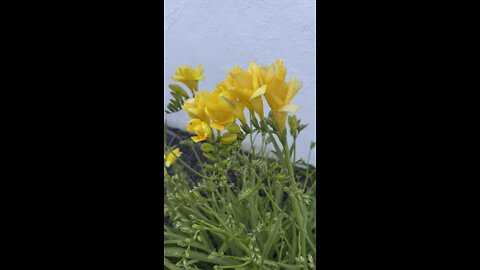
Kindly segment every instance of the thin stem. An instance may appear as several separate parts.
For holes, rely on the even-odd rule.
[[[250,259],[249,261],[248,261],[244,263],[239,265],[227,266],[222,266],[222,269],[236,268],[240,268],[245,266],[251,263]]]
[[[283,158],[281,154],[282,152],[275,138],[270,130],[269,129],[268,134],[277,153],[277,158],[278,156],[280,162],[284,167],[285,165],[285,159]]]
[[[198,162],[198,163],[203,171],[204,168],[203,163],[200,158],[195,148],[195,145],[191,144],[190,143],[190,147],[191,147]]]
[[[297,220],[301,229],[299,230],[300,235],[298,244],[302,247],[300,251],[301,251],[303,257],[306,258],[306,234],[305,227],[306,216],[304,215],[304,211],[300,211],[304,208],[304,205],[300,206],[299,204],[301,203],[295,195],[292,196],[292,207]],[[291,159],[290,151],[287,139],[287,133],[283,132],[279,138],[283,145],[284,149],[285,163],[286,161],[288,171],[290,175],[290,179],[292,184],[296,182],[294,174],[293,165]]]
[[[310,161],[312,149],[310,149],[307,159],[307,163],[306,176],[305,182],[303,186],[303,190],[305,190],[307,184],[309,179],[309,173],[310,165]]]
[[[209,179],[209,177],[202,174],[201,174],[191,167],[185,162],[180,158],[178,158],[176,159],[182,163],[182,165],[183,165],[195,174],[200,177],[207,179]]]

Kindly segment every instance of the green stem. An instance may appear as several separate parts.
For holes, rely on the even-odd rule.
[[[290,148],[289,148],[286,136],[286,133],[283,133],[283,135],[280,139],[280,140],[282,143],[284,150],[285,161],[286,165],[290,178],[292,184],[296,183],[295,182],[295,178],[292,161],[291,160]]]
[[[298,205],[301,203],[294,194],[291,196],[292,206],[296,219],[299,225],[300,229],[299,245],[302,247],[300,251],[303,257],[306,258],[306,228],[305,224],[306,218],[302,210],[302,206]],[[287,139],[287,133],[283,132],[279,138],[283,145],[284,149],[285,163],[286,161],[288,171],[290,176],[290,180],[293,186],[296,182],[291,157],[290,150]]]
[[[209,179],[209,177],[202,174],[201,174],[191,167],[185,162],[180,158],[178,158],[176,159],[182,163],[182,165],[183,165],[191,171],[198,176],[203,178],[205,179]]]
[[[281,152],[280,148],[271,131],[269,129],[268,134],[276,151],[277,152],[280,163],[285,166],[285,159],[281,156],[282,150]]]
[[[203,170],[204,168],[203,163],[200,158],[195,148],[195,145],[191,144],[190,145],[191,147],[198,162],[198,163],[202,169]]]
[[[222,266],[222,269],[237,268],[241,268],[245,266],[246,266],[252,262],[250,260],[242,264],[238,265],[226,266]]]
[[[312,149],[310,149],[307,159],[307,163],[306,176],[305,182],[303,186],[303,190],[305,190],[308,182],[309,181],[309,177],[310,161]]]

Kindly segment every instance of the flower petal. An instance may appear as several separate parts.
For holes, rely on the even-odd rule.
[[[267,85],[265,85],[259,88],[251,95],[250,100],[253,100],[255,98],[265,94],[265,93],[267,89]]]
[[[283,112],[294,113],[300,109],[301,107],[301,106],[294,104],[288,104],[279,109],[279,112]]]
[[[292,77],[291,81],[288,87],[288,91],[285,100],[286,103],[290,103],[290,102],[293,98],[298,92],[301,88],[302,86],[302,82],[297,81],[296,78],[297,77]]]
[[[216,123],[210,123],[210,127],[220,131],[224,130],[226,127],[227,126]]]

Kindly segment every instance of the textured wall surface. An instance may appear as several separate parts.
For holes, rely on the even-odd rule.
[[[287,81],[293,75],[303,82],[303,87],[292,102],[303,107],[295,114],[305,123],[310,124],[300,136],[297,148],[299,157],[306,159],[309,151],[310,141],[316,141],[316,27],[315,0],[286,0],[282,1],[270,0],[246,0],[240,1],[218,0],[195,1],[191,0],[164,1],[164,66],[165,70],[164,79],[165,89],[172,82],[171,78],[178,66],[184,65],[197,66],[200,62],[204,68],[205,81],[201,81],[199,85],[200,90],[212,91],[217,83],[224,80],[227,72],[237,65],[246,69],[251,61],[255,61],[260,65],[269,65],[277,59],[283,59],[288,70]],[[168,125],[184,129],[189,119],[185,112],[181,112],[171,115],[165,115]],[[165,108],[170,98],[169,92],[165,91]],[[315,152],[312,152],[311,163],[316,164]]]

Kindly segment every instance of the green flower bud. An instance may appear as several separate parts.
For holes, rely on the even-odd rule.
[[[296,116],[289,116],[288,121],[290,128],[292,136],[297,133],[298,127],[298,122]]]
[[[214,157],[211,153],[203,153],[204,156],[208,159],[214,161],[216,161],[215,155]]]
[[[235,123],[233,123],[235,122],[231,123],[227,126],[227,130],[231,133],[236,134],[240,133],[241,131],[240,127]]]
[[[208,170],[215,170],[215,167],[209,164],[205,164],[204,167]]]
[[[176,111],[176,107],[172,104],[171,103],[167,105],[167,108],[171,111],[173,112]]]
[[[228,132],[223,135],[222,136],[220,142],[223,144],[230,144],[236,141],[237,139],[237,135],[229,132]]]
[[[258,121],[255,116],[252,116],[251,118],[251,122],[254,127],[258,129],[260,129],[260,127]]]
[[[184,91],[182,87],[176,84],[170,84],[169,87],[172,91],[188,99],[189,98],[188,94]]]
[[[208,143],[203,143],[201,146],[201,150],[206,153],[209,153],[214,151],[215,149],[216,148],[212,145]]]
[[[252,131],[248,125],[244,124],[242,124],[241,127],[243,131],[247,134],[250,134]]]
[[[264,132],[267,132],[268,130],[268,125],[265,119],[264,119],[260,121],[261,127]]]

